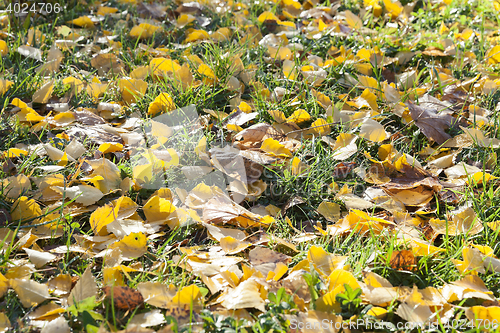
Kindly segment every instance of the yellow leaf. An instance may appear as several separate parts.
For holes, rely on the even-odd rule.
[[[99,15],[104,16],[108,14],[112,14],[118,12],[118,9],[116,8],[109,7],[103,6],[99,6],[98,10],[97,11],[97,15]]]
[[[114,221],[117,217],[118,213],[118,209],[111,204],[107,204],[98,208],[91,214],[90,219],[90,224],[95,234],[99,234],[102,228],[107,225]]]
[[[490,222],[486,223],[489,228],[494,231],[498,231],[500,227],[500,221],[492,221],[494,222]]]
[[[307,260],[314,265],[315,269],[321,274],[326,277],[330,275],[333,271],[339,268],[343,267],[347,257],[340,256],[336,256],[328,253],[325,250],[318,246],[314,245],[309,250],[307,256]]]
[[[230,236],[227,236],[220,239],[220,245],[223,251],[227,254],[233,254],[238,253],[242,251],[248,247],[251,246],[251,243],[243,241],[238,240]]]
[[[439,30],[439,34],[442,35],[447,34],[450,30],[444,23],[442,20]]]
[[[261,149],[267,153],[268,153],[274,156],[285,157],[290,157],[293,155],[292,154],[289,149],[285,147],[280,143],[272,138],[267,138],[262,144]]]
[[[235,124],[228,124],[227,123],[226,128],[230,131],[238,133],[242,131],[244,129],[240,126]]]
[[[380,110],[378,109],[377,100],[377,96],[370,91],[368,88],[363,91],[362,95],[357,98],[355,103],[358,108],[361,108],[366,106],[371,108],[372,110],[376,111]]]
[[[379,86],[377,81],[375,78],[367,76],[362,75],[358,75],[358,78],[360,86],[363,87],[370,89],[373,93],[379,97],[380,97],[381,93],[379,90]]]
[[[330,98],[322,93],[313,89],[311,91],[313,95],[317,100],[318,104],[326,110],[333,105]]]
[[[488,60],[489,64],[493,64],[500,63],[500,45],[497,45],[495,46],[489,50],[486,56],[486,57]]]
[[[31,183],[28,177],[22,174],[16,176],[12,176],[7,178],[2,181],[3,192],[5,196],[12,199],[16,199],[23,194],[31,190]]]
[[[284,111],[276,110],[269,110],[268,112],[274,119],[277,123],[282,123],[286,121],[286,118],[283,112]]]
[[[277,22],[281,22],[281,20],[274,14],[268,11],[264,11],[258,18],[258,20],[261,24],[262,23],[267,20],[272,20]]]
[[[272,280],[275,281],[279,281],[279,279],[285,275],[288,270],[288,266],[282,263],[283,262],[277,262],[276,265],[275,269],[269,272],[267,276],[266,281]]]
[[[321,118],[319,118],[314,122],[312,123],[310,127],[312,127],[305,133],[310,134],[317,136],[324,136],[330,134],[331,130],[330,125],[325,119]]]
[[[187,25],[196,20],[196,19],[193,15],[189,14],[181,14],[177,19],[176,24],[178,28],[182,28]]]
[[[307,111],[303,109],[299,109],[295,111],[286,119],[288,123],[289,122],[293,122],[299,124],[303,122],[309,121],[311,118],[311,117]]]
[[[465,314],[469,320],[475,323],[476,327],[480,327],[482,326],[488,329],[492,329],[495,325],[494,324],[498,325],[498,321],[500,317],[500,306],[491,306],[487,307],[483,306],[473,306],[468,308],[465,312]]]
[[[216,78],[215,74],[211,68],[204,64],[201,64],[198,68],[197,70],[199,74],[206,76],[212,79],[216,79]]]
[[[7,44],[4,40],[0,40],[0,55],[3,56],[7,55],[8,53],[8,49]]]
[[[187,36],[184,42],[185,43],[190,43],[190,42],[206,40],[210,38],[209,34],[204,30],[202,30],[188,29]]]
[[[123,150],[123,145],[119,143],[104,143],[99,146],[98,150],[104,154],[114,152],[118,152]]]
[[[91,19],[87,16],[82,16],[80,17],[75,19],[67,22],[69,24],[73,24],[79,26],[83,28],[94,28],[94,24]]]
[[[322,215],[328,220],[332,222],[337,222],[340,218],[340,206],[339,204],[332,202],[324,201],[318,206],[317,211]]]
[[[286,78],[290,80],[295,80],[297,76],[297,70],[295,66],[295,62],[287,59],[283,61],[283,72]]]
[[[179,305],[201,305],[202,301],[203,301],[203,297],[200,291],[199,287],[193,284],[194,285],[187,286],[178,291],[176,295],[172,299],[172,303]]]
[[[342,269],[336,269],[328,276],[329,284],[329,290],[333,290],[339,287],[341,292],[345,292],[345,284],[349,285],[353,289],[360,288],[360,285],[351,273]]]
[[[316,310],[329,313],[339,313],[341,312],[341,308],[340,303],[336,302],[336,297],[340,290],[332,290],[327,293],[318,299],[315,304],[316,304]]]
[[[138,165],[133,167],[133,176],[134,180],[139,182],[140,184],[145,183],[149,183],[154,178],[153,175],[154,164],[152,163],[147,163],[149,164],[144,164]]]
[[[231,33],[231,29],[230,29],[226,27],[222,27],[222,28],[217,29],[211,36],[212,39],[220,42],[227,41],[230,39]]]
[[[252,109],[250,105],[244,101],[240,101],[242,102],[238,105],[238,107],[242,112],[247,113],[251,113],[252,111]]]
[[[69,160],[68,156],[66,152],[64,152],[62,157],[60,159],[57,164],[59,166],[66,166],[68,164]]]
[[[140,25],[134,26],[130,32],[130,36],[133,37],[142,39],[146,39],[151,37],[160,29],[162,29],[158,26],[156,26],[146,23],[141,23]]]
[[[33,99],[32,99],[34,103],[39,103],[43,104],[47,103],[52,94],[54,87],[54,80],[51,80],[46,83],[39,89],[33,94]]]
[[[12,328],[11,322],[6,314],[2,312],[0,312],[0,332],[7,332],[8,330]]]
[[[11,103],[13,105],[18,107],[22,109],[26,108],[29,106],[24,102],[22,101],[18,98],[14,98]]]
[[[10,285],[16,292],[23,306],[26,308],[38,305],[40,303],[50,298],[47,285],[43,284],[30,280],[12,279],[10,281]]]
[[[177,61],[174,61],[170,59],[164,58],[155,58],[150,61],[150,67],[153,74],[157,76],[162,76],[171,74],[176,72],[181,69],[181,67]]]
[[[276,48],[272,46],[268,46],[268,50],[269,54],[273,59],[277,59],[282,61],[287,60],[291,60],[293,55],[292,51],[287,47],[282,47]]]
[[[136,258],[140,257],[147,252],[147,238],[145,234],[141,232],[137,233],[131,233],[123,238],[123,239],[114,243],[109,246],[109,248],[119,248],[121,251],[123,256],[129,258]]]
[[[72,77],[68,77],[62,80],[63,85],[70,85],[74,91],[78,94],[82,91],[84,87],[84,83],[80,80],[76,78]]]
[[[116,267],[104,267],[103,270],[103,285],[110,286],[126,286],[124,280],[122,272],[119,266],[114,266]]]
[[[156,195],[149,199],[146,203],[143,208],[144,213],[148,222],[161,222],[165,223],[169,220],[176,219],[177,217],[175,213],[176,208],[171,201],[160,197]]]
[[[362,124],[360,128],[360,132],[359,136],[366,139],[376,143],[384,141],[388,136],[388,135],[383,126],[383,125],[374,120],[368,117]]]
[[[27,151],[23,149],[13,148],[9,148],[8,150],[4,152],[4,156],[8,158],[14,158],[28,155],[28,151]]]
[[[170,306],[173,298],[177,293],[177,289],[173,284],[167,285],[163,283],[157,282],[142,282],[137,285],[137,288],[141,293],[146,303],[150,304],[150,305],[162,308],[166,308]]]
[[[292,160],[292,167],[291,172],[292,170],[292,175],[296,176],[300,175],[305,172],[309,169],[309,166],[303,162],[297,157],[294,157]]]
[[[135,103],[143,97],[146,92],[148,85],[148,83],[140,79],[123,78],[119,80],[119,85],[120,91],[122,95],[123,100],[128,104]]]
[[[446,250],[429,244],[421,240],[413,238],[412,238],[408,241],[412,248],[411,249],[414,255],[417,256],[422,256],[433,255],[439,252],[443,252]]]
[[[492,174],[480,172],[475,172],[471,178],[472,179],[468,179],[467,182],[469,184],[477,185],[485,183],[488,183],[490,180],[497,179],[499,178],[491,175]]]
[[[403,11],[403,7],[399,1],[392,2],[392,0],[383,0],[384,5],[386,10],[391,16],[392,19],[394,19],[398,17],[402,12]]]
[[[121,178],[120,171],[114,163],[109,160],[105,158],[103,158],[96,160],[88,160],[87,163],[91,166],[93,170],[90,177],[100,176],[104,179],[95,181],[94,185],[105,194],[109,192],[118,188],[122,180]]]
[[[18,221],[31,219],[36,218],[42,215],[42,211],[39,205],[33,199],[29,199],[25,196],[22,196],[14,202],[12,206],[11,215],[13,221]],[[34,223],[34,221],[31,222]]]
[[[92,83],[87,84],[86,90],[87,94],[91,96],[95,102],[97,99],[105,93],[108,87],[108,84],[104,83],[103,84],[94,82],[90,82]]]
[[[468,207],[463,207],[451,213],[452,215],[452,220],[429,219],[429,223],[435,231],[440,234],[446,234],[454,236],[462,234],[466,234],[473,235],[480,233],[483,229],[482,223],[476,215],[472,208]]]
[[[3,296],[7,291],[9,288],[9,281],[4,275],[0,273],[0,297],[4,297]]]
[[[76,119],[73,113],[71,112],[62,112],[54,116],[52,123],[58,126],[62,126],[60,127],[66,126],[72,123]]]
[[[362,21],[358,16],[354,14],[349,10],[348,10],[344,12],[344,16],[345,14],[347,24],[353,29],[359,29],[363,26],[363,22]]]
[[[168,93],[160,93],[155,99],[152,103],[150,103],[148,110],[148,115],[155,116],[159,114],[162,114],[169,111],[175,110],[175,105],[172,98],[171,97]]]

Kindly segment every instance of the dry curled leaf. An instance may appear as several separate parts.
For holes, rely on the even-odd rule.
[[[102,289],[106,295],[107,299],[112,299],[115,307],[121,310],[132,310],[142,305],[144,301],[142,294],[138,291],[129,287],[121,286],[117,286],[111,287],[107,286]]]
[[[412,251],[408,250],[402,250],[400,251],[394,251],[391,256],[390,262],[390,266],[394,269],[398,270],[415,271],[417,270],[417,262],[415,257]]]
[[[410,111],[411,118],[414,120],[415,124],[422,132],[426,137],[441,145],[452,137],[444,131],[448,129],[454,124],[454,118],[446,112],[442,111],[438,115],[437,110],[425,108],[408,101],[406,105],[407,105]]]

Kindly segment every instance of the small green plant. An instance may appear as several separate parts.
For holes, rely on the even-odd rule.
[[[340,293],[336,295],[336,301],[340,303],[342,311],[341,315],[345,318],[349,318],[355,315],[360,313],[362,309],[361,304],[362,300],[361,298],[362,290],[359,288],[354,289],[350,286],[348,284],[344,284],[345,289],[345,293]]]
[[[204,332],[209,333],[234,333],[238,332],[245,333],[249,331],[247,329],[250,324],[247,320],[243,319],[239,319],[232,317],[227,317],[213,313],[207,309],[202,310],[200,315],[203,320],[203,326]]]
[[[91,333],[98,332],[100,324],[96,321],[104,321],[104,317],[99,313],[93,310],[98,307],[99,307],[101,303],[96,301],[94,295],[80,302],[74,304],[67,309],[67,313],[71,316],[75,318],[81,323],[82,327],[86,332]]]

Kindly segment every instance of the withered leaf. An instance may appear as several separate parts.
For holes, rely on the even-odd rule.
[[[444,131],[454,125],[454,119],[451,115],[444,113],[438,114],[436,110],[424,108],[415,104],[408,100],[407,104],[412,118],[417,126],[427,138],[432,140],[441,145],[452,137]]]
[[[116,308],[123,310],[132,310],[142,305],[144,301],[142,294],[138,291],[129,287],[121,286],[117,286],[111,287],[107,286],[102,289],[106,295],[107,299],[112,299]]]
[[[166,17],[166,12],[159,5],[154,3],[148,4],[142,2],[137,5],[137,12],[141,17],[146,18],[151,18],[161,20]]]
[[[417,261],[412,251],[408,250],[402,250],[400,251],[394,251],[391,256],[390,262],[390,266],[394,269],[398,270],[417,271]]]
[[[102,53],[95,56],[91,59],[91,65],[98,70],[101,74],[107,73],[111,71],[115,74],[122,72],[124,68],[122,61],[115,55],[111,53]]]
[[[98,126],[88,126],[84,127],[80,125],[76,125],[65,132],[71,138],[76,138],[83,142],[86,140],[90,140],[92,142],[100,145],[104,143],[111,142],[123,143],[123,139],[121,137],[107,132],[103,129]]]
[[[77,121],[85,125],[89,125],[104,124],[105,120],[101,117],[97,115],[90,111],[84,110],[80,111],[76,111],[73,113],[75,117],[76,121]]]

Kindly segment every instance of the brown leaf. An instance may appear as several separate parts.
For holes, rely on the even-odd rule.
[[[112,134],[97,126],[88,126],[84,127],[80,125],[76,125],[65,132],[71,139],[76,138],[80,141],[85,142],[85,140],[89,140],[94,143],[99,144],[110,142],[115,142],[123,144],[123,140],[120,136]]]
[[[249,252],[249,259],[252,265],[255,266],[268,263],[279,263],[279,262],[287,264],[291,262],[291,258],[287,255],[274,251],[268,248],[262,247],[256,247]]]
[[[180,5],[179,6],[175,11],[176,12],[180,14],[184,13],[185,14],[189,14],[196,15],[201,14],[202,11],[204,7],[198,2],[192,1],[194,2],[184,3]]]
[[[240,226],[245,227],[260,225],[260,215],[251,212],[239,205],[227,199],[216,197],[207,202],[203,210],[203,220],[207,223],[211,223],[215,224],[222,223],[233,223]]]
[[[95,68],[102,74],[107,73],[111,71],[116,74],[122,72],[124,68],[122,61],[115,55],[111,53],[102,53],[95,56],[91,59],[91,65]]]
[[[446,141],[452,137],[444,131],[453,125],[454,118],[448,114],[438,114],[436,110],[430,109],[425,109],[422,107],[414,104],[410,101],[408,101],[407,105],[410,111],[411,116],[417,126],[427,138],[432,140],[441,145]]]
[[[97,115],[92,112],[85,110],[81,110],[83,111],[76,111],[73,113],[75,117],[75,120],[81,123],[82,124],[87,125],[106,124],[105,120],[101,117]]]
[[[151,18],[161,20],[166,17],[166,12],[158,5],[153,3],[151,4],[146,4],[141,2],[141,3],[137,5],[137,12],[141,17],[146,18]]]
[[[353,170],[357,163],[353,162],[342,162],[338,164],[335,167],[333,174],[335,178],[338,178],[343,179],[347,177],[349,173]]]
[[[107,286],[107,287],[102,288],[108,299],[113,299],[115,307],[122,310],[132,310],[140,306],[144,303],[144,299],[141,293],[138,291],[129,287],[120,286],[116,286],[112,287]]]
[[[279,132],[275,128],[268,124],[264,123],[258,123],[247,128],[240,132],[234,137],[233,142],[237,141],[236,143],[240,149],[259,148],[264,140],[268,138],[272,138],[281,142],[285,140],[286,136]]]
[[[393,251],[390,261],[390,265],[393,269],[400,270],[417,271],[417,261],[412,251],[410,250],[403,250],[399,251]]]

